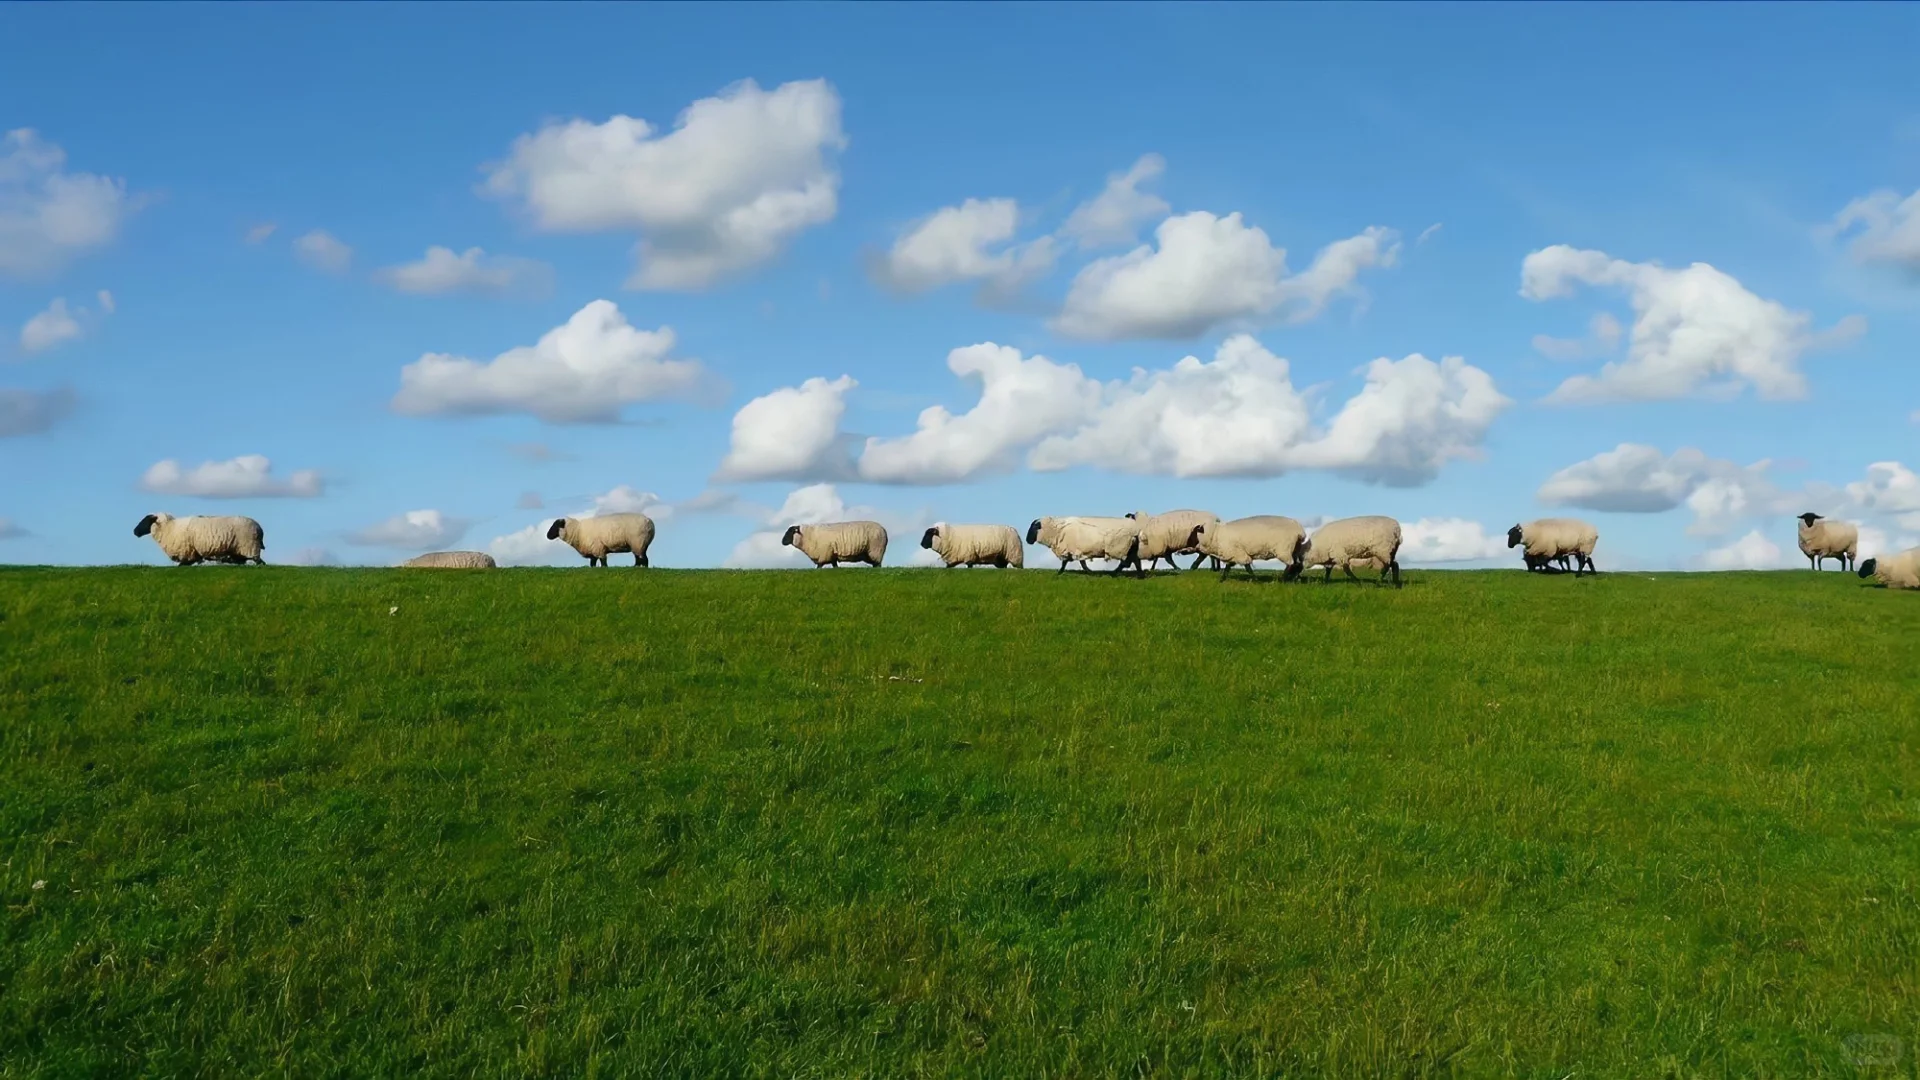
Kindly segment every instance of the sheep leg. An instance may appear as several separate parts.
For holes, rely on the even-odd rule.
[[[1344,563],[1342,568],[1347,578],[1356,582],[1360,580],[1354,572],[1350,563]],[[1329,568],[1329,577],[1330,579],[1331,566]]]
[[[1063,574],[1068,567],[1068,560],[1062,559],[1057,570],[1057,574]]]
[[[1222,570],[1220,574],[1219,580],[1224,581],[1228,578],[1231,568],[1230,564],[1229,566]],[[1198,560],[1196,560],[1195,567],[1198,567]]]
[[[1332,562],[1325,565],[1325,575],[1323,579],[1323,584],[1330,584],[1333,566]]]
[[[1400,568],[1396,558],[1388,563],[1388,568],[1381,573],[1383,582],[1387,576],[1387,570],[1391,570],[1393,587],[1398,588],[1402,588],[1402,583],[1400,573]]]
[[[649,563],[646,556],[635,552],[635,560],[634,565],[637,567],[647,567]]]

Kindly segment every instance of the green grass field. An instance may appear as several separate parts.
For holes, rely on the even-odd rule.
[[[1208,573],[1139,581],[983,571],[676,572],[615,569],[473,573],[219,568],[0,570],[0,1074],[912,1076],[1297,1075],[1914,1075],[1920,1024],[1920,601],[1837,573],[1543,576],[1412,571],[1408,587],[1218,582]]]

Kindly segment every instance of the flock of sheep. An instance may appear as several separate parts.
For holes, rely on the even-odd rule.
[[[1114,561],[1114,574],[1131,568],[1140,576],[1163,559],[1173,568],[1175,555],[1193,554],[1192,570],[1208,559],[1224,578],[1237,565],[1253,575],[1256,561],[1282,561],[1284,578],[1291,581],[1309,567],[1324,567],[1329,581],[1336,567],[1353,579],[1355,566],[1376,569],[1380,581],[1400,585],[1401,526],[1389,516],[1359,516],[1328,522],[1311,533],[1295,518],[1264,515],[1225,521],[1205,511],[1179,510],[1160,514],[1137,512],[1121,517],[1042,517],[1031,522],[1023,539],[1011,526],[937,524],[924,532],[919,546],[937,554],[946,566],[1024,567],[1024,544],[1043,544],[1058,558],[1063,573],[1072,562],[1089,572],[1091,559]],[[133,530],[136,537],[152,536],[163,552],[179,566],[207,562],[263,564],[264,532],[257,520],[240,516],[176,517],[149,513]],[[1528,571],[1596,573],[1593,555],[1599,533],[1589,522],[1550,517],[1510,528],[1507,548],[1519,548]],[[635,566],[646,567],[656,525],[645,513],[554,519],[546,538],[565,542],[594,565],[607,566],[609,554],[632,553]],[[889,542],[885,528],[873,520],[789,526],[781,544],[798,549],[818,567],[856,562],[880,567]],[[1855,568],[1858,544],[1857,527],[1809,512],[1799,516],[1799,548],[1817,571],[1828,558],[1838,559],[1843,570]],[[1858,562],[1857,574],[1896,589],[1920,589],[1920,546],[1891,556]],[[408,567],[491,568],[496,560],[480,551],[426,553],[401,564]]]

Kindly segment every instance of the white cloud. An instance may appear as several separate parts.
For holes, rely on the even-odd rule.
[[[350,267],[353,248],[323,230],[316,229],[297,238],[293,244],[296,255],[301,261],[311,267],[328,273],[339,274],[345,273]]]
[[[605,494],[593,497],[591,509],[581,516],[594,516],[623,513],[643,513],[657,520],[662,520],[672,515],[673,507],[662,500],[655,493],[642,491],[627,485],[619,485]]]
[[[1323,248],[1307,271],[1289,279],[1284,249],[1273,246],[1264,230],[1244,224],[1238,212],[1220,218],[1202,210],[1167,218],[1155,230],[1156,243],[1088,264],[1076,274],[1060,314],[1051,322],[1054,329],[1069,336],[1098,340],[1196,337],[1215,328],[1275,314],[1296,322],[1316,316],[1336,296],[1356,293],[1355,280],[1362,269],[1393,264],[1399,247],[1394,232],[1376,227]]]
[[[347,538],[348,542],[356,545],[389,547],[407,550],[422,550],[447,547],[456,542],[464,535],[471,523],[464,519],[449,516],[436,509],[420,509],[403,513],[350,534]]]
[[[1777,569],[1786,565],[1781,548],[1756,528],[1730,544],[1704,552],[1699,560],[1701,567],[1711,570],[1760,570]]]
[[[1617,318],[1608,312],[1598,312],[1590,320],[1588,337],[1581,339],[1564,339],[1538,334],[1532,340],[1533,348],[1547,358],[1558,361],[1574,361],[1612,354],[1618,345],[1624,330]]]
[[[562,556],[570,556],[573,562],[579,562],[577,554],[563,542],[548,539],[546,535],[551,519],[534,523],[512,533],[495,537],[487,546],[487,552],[493,556],[500,566],[558,565],[562,563]]]
[[[95,295],[102,311],[107,314],[113,314],[117,309],[115,300],[110,291],[101,290]]]
[[[1479,561],[1503,558],[1508,554],[1504,534],[1490,535],[1480,522],[1455,518],[1431,519],[1423,518],[1416,522],[1403,525],[1403,538],[1399,558],[1404,562],[1412,564]]]
[[[1487,430],[1510,403],[1484,372],[1453,356],[1436,363],[1417,354],[1395,361],[1380,357],[1366,367],[1367,383],[1322,429],[1315,429],[1310,402],[1291,382],[1288,364],[1246,335],[1237,335],[1221,344],[1211,364],[1190,356],[1164,371],[1137,370],[1131,380],[1104,386],[1101,403],[1085,424],[1039,443],[1029,461],[1039,471],[1087,464],[1126,472],[1200,476],[1272,476],[1299,469],[1327,469],[1396,487],[1430,481],[1449,460],[1476,458]]]
[[[896,438],[868,438],[859,462],[859,476],[872,482],[917,484],[953,482],[981,473],[1009,469],[1016,463],[1019,452],[1043,436],[1079,424],[1099,402],[1099,384],[1085,377],[1076,365],[1060,365],[1042,356],[1024,357],[1013,347],[987,343],[951,350],[947,361],[950,371],[963,379],[978,379],[982,388],[978,404],[957,417],[938,404],[921,412],[915,434]]]
[[[1434,223],[1421,231],[1418,235],[1415,241],[1416,245],[1422,245],[1432,237],[1440,232],[1443,227],[1443,223]]]
[[[1705,535],[1723,532],[1745,518],[1792,514],[1795,499],[1806,497],[1781,492],[1768,476],[1771,462],[1765,459],[1748,466],[1710,457],[1696,448],[1682,447],[1669,456],[1651,445],[1625,443],[1552,474],[1536,492],[1541,503],[1551,506],[1573,506],[1608,512],[1645,513],[1665,512],[1685,504],[1696,517],[1688,532]]]
[[[1572,376],[1546,399],[1557,402],[1673,399],[1696,394],[1723,398],[1749,388],[1764,399],[1791,399],[1805,396],[1805,380],[1797,365],[1808,349],[1861,332],[1865,322],[1850,318],[1821,336],[1810,333],[1811,317],[1749,292],[1736,279],[1703,262],[1675,271],[1653,262],[1631,263],[1599,252],[1558,245],[1531,253],[1523,262],[1521,296],[1537,301],[1572,296],[1576,284],[1619,287],[1627,293],[1635,315],[1625,359],[1607,362],[1597,374]]]
[[[244,242],[250,245],[258,245],[270,238],[278,229],[277,223],[268,222],[255,225],[249,228],[244,235]]]
[[[1150,153],[1141,157],[1125,172],[1111,174],[1100,194],[1078,206],[1059,230],[1060,235],[1084,248],[1130,244],[1136,242],[1139,227],[1147,221],[1166,216],[1172,207],[1158,195],[1138,190],[1140,185],[1164,174],[1166,163],[1161,155]]]
[[[307,547],[298,550],[286,560],[286,565],[307,567],[336,566],[340,565],[340,561],[334,553],[322,547]]]
[[[69,388],[59,388],[48,391],[37,391],[17,389],[0,389],[0,437],[11,437],[39,433],[47,430],[73,410],[75,396]]]
[[[401,292],[426,295],[441,295],[457,293],[500,294],[519,292],[539,292],[551,287],[552,269],[539,261],[506,256],[487,256],[481,248],[473,247],[459,254],[444,246],[430,246],[421,261],[384,268],[376,272],[375,278]]]
[[[638,267],[628,286],[651,289],[698,289],[773,259],[801,232],[835,217],[839,176],[832,155],[845,146],[839,96],[825,80],[789,82],[767,92],[748,79],[689,106],[665,135],[645,120],[618,114],[600,125],[583,120],[552,124],[515,140],[507,161],[489,164],[483,191],[493,197],[518,200],[537,227],[551,231],[590,232],[633,229],[642,233]]]
[[[792,490],[780,508],[762,515],[760,528],[736,544],[722,565],[740,568],[806,568],[812,564],[795,549],[781,545],[780,539],[789,525],[849,520],[876,520],[889,531],[889,546],[886,565],[906,565],[912,561],[910,551],[917,551],[918,537],[930,520],[924,512],[903,514],[845,502],[833,484],[821,483]]]
[[[1870,464],[1866,469],[1866,480],[1846,484],[1845,493],[1851,507],[1862,513],[1891,516],[1902,530],[1920,533],[1920,476],[1898,461],[1884,461]]]
[[[1831,230],[1837,234],[1852,234],[1849,250],[1855,261],[1863,263],[1887,263],[1920,273],[1920,188],[1903,198],[1895,190],[1883,189],[1852,201],[1835,218]]]
[[[888,252],[874,261],[870,270],[880,284],[900,292],[919,293],[963,281],[983,281],[987,299],[1009,295],[1050,268],[1055,254],[1051,239],[1046,237],[1023,244],[1011,244],[1019,226],[1019,209],[1014,199],[969,199],[960,205],[943,208],[907,228]]]
[[[0,516],[0,540],[21,538],[32,534],[10,519]]]
[[[697,361],[668,359],[676,340],[670,327],[648,332],[634,329],[613,302],[598,299],[584,306],[563,325],[544,334],[534,346],[514,348],[487,363],[434,352],[401,369],[401,388],[391,402],[396,411],[411,415],[528,413],[550,423],[614,422],[627,404],[691,394],[702,381],[703,369]]]
[[[272,478],[270,459],[261,455],[246,455],[220,462],[209,461],[185,470],[177,460],[168,459],[155,463],[144,474],[139,485],[145,490],[167,494],[208,498],[318,497],[324,493],[324,482],[318,470],[297,470],[283,480]]]
[[[844,477],[850,473],[852,439],[838,432],[839,422],[845,410],[845,395],[858,384],[849,376],[830,381],[814,376],[797,387],[780,388],[746,403],[733,417],[730,447],[714,478],[721,481],[780,479],[800,480]]]
[[[68,309],[64,298],[55,298],[46,310],[32,316],[23,326],[19,336],[20,347],[28,353],[42,351],[67,341],[79,339],[83,332],[80,323]]]
[[[65,171],[66,154],[58,145],[44,141],[33,129],[15,129],[0,137],[0,276],[25,280],[51,276],[81,254],[111,242],[124,222],[138,207],[138,200],[128,198],[123,180]]]

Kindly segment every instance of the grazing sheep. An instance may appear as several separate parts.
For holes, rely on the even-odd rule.
[[[1853,569],[1857,555],[1858,543],[1858,529],[1851,523],[1823,518],[1819,515],[1809,512],[1799,516],[1798,537],[1799,549],[1809,558],[1812,569],[1821,570],[1825,558],[1832,557],[1842,562],[1842,570]]]
[[[1090,571],[1088,559],[1118,559],[1114,573],[1120,573],[1128,564],[1138,564],[1139,533],[1135,522],[1128,518],[1064,516],[1037,518],[1029,525],[1025,542],[1045,544],[1060,560],[1059,572],[1064,572],[1069,562],[1078,561],[1083,571]]]
[[[1225,522],[1202,523],[1195,526],[1189,538],[1190,545],[1222,565],[1221,578],[1225,579],[1234,565],[1246,565],[1250,577],[1255,575],[1254,562],[1261,560],[1278,560],[1286,563],[1285,576],[1290,579],[1298,575],[1307,545],[1306,531],[1298,520],[1283,516],[1257,515]]]
[[[921,541],[921,548],[932,550],[941,557],[946,567],[988,565],[1004,568],[1023,568],[1024,550],[1019,534],[1011,527],[1003,525],[954,525],[942,523],[926,529]]]
[[[1860,578],[1875,578],[1888,589],[1920,589],[1920,546],[1893,555],[1872,557],[1861,562],[1856,572]]]
[[[492,555],[475,551],[442,551],[422,554],[406,561],[400,565],[404,568],[453,568],[460,569],[495,568],[497,564]]]
[[[1569,558],[1576,560],[1574,574],[1597,572],[1592,556],[1598,537],[1597,529],[1589,523],[1575,519],[1547,518],[1511,527],[1507,535],[1507,547],[1523,547],[1523,559],[1528,570],[1543,569],[1556,561],[1564,572]]]
[[[1350,578],[1358,579],[1351,568],[1355,565],[1372,565],[1380,568],[1382,583],[1390,576],[1396,588],[1401,585],[1397,553],[1402,541],[1402,530],[1397,520],[1382,516],[1357,516],[1327,523],[1313,533],[1307,548],[1299,563],[1299,567],[1322,565],[1327,567],[1325,581],[1330,581],[1333,568],[1338,565]]]
[[[1178,554],[1196,553],[1196,557],[1189,569],[1195,569],[1207,557],[1190,544],[1194,528],[1202,524],[1219,522],[1221,518],[1209,512],[1193,510],[1176,510],[1156,515],[1139,510],[1126,516],[1135,521],[1140,533],[1141,544],[1139,557],[1150,568],[1163,558],[1175,569],[1179,569],[1173,557]],[[1220,564],[1216,558],[1213,565],[1217,568]]]
[[[650,566],[646,553],[655,535],[655,525],[651,518],[642,513],[617,513],[583,518],[567,517],[554,520],[546,535],[549,540],[561,539],[589,560],[589,565],[607,566],[609,553],[632,552],[636,568]]]
[[[817,566],[837,566],[841,562],[865,562],[875,567],[880,567],[888,542],[886,530],[878,522],[866,521],[793,525],[783,534],[781,545],[796,547]]]
[[[192,565],[203,561],[242,564],[250,561],[263,566],[264,535],[261,525],[252,518],[240,516],[191,516],[178,519],[168,513],[148,514],[135,526],[134,535],[140,537],[151,535],[164,553],[178,565]]]

